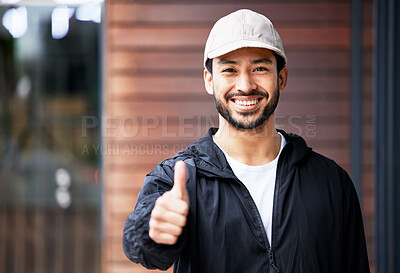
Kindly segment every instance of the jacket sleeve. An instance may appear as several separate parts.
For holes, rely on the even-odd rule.
[[[342,257],[343,265],[343,273],[370,273],[365,239],[363,223],[361,211],[357,193],[349,176],[345,173],[344,178],[345,182],[344,191],[344,209],[343,234],[344,232]]]
[[[156,201],[164,192],[168,191],[172,188],[174,175],[173,170],[174,162],[171,160],[162,162],[153,169],[146,177],[142,188],[139,194],[137,203],[133,212],[128,217],[125,223],[123,235],[123,249],[127,257],[132,261],[140,264],[149,269],[155,269],[168,270],[178,258],[183,247],[186,235],[186,228],[184,228],[183,233],[179,238],[177,243],[171,246],[155,243],[149,236],[149,222],[151,213]]]

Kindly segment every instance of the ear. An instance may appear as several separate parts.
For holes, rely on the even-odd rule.
[[[279,84],[280,90],[281,92],[285,90],[287,83],[289,72],[289,71],[287,67],[288,66],[284,66],[281,71],[280,70],[278,77],[279,75]]]
[[[205,88],[208,94],[213,95],[213,89],[212,74],[206,69],[204,69],[204,78]]]

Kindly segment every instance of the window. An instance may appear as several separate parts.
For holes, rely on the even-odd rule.
[[[98,147],[100,140],[98,126],[94,123],[99,115],[100,87],[100,41],[101,29],[100,18],[101,4],[77,7],[55,6],[50,7],[24,6],[0,6],[0,114],[0,272],[100,272],[100,186],[97,178],[101,155],[92,147]],[[89,119],[91,123],[81,123]]]

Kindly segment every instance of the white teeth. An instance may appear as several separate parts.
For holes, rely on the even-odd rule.
[[[257,104],[258,100],[245,101],[241,100],[235,100],[235,103],[242,106],[248,106]]]

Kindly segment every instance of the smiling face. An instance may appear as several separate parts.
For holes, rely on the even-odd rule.
[[[207,91],[214,96],[216,107],[219,113],[229,124],[237,129],[251,130],[263,125],[273,114],[278,103],[280,89],[285,88],[287,76],[287,68],[285,67],[278,74],[275,55],[272,51],[266,49],[256,48],[242,48],[213,59],[213,74],[205,70],[205,83]]]

